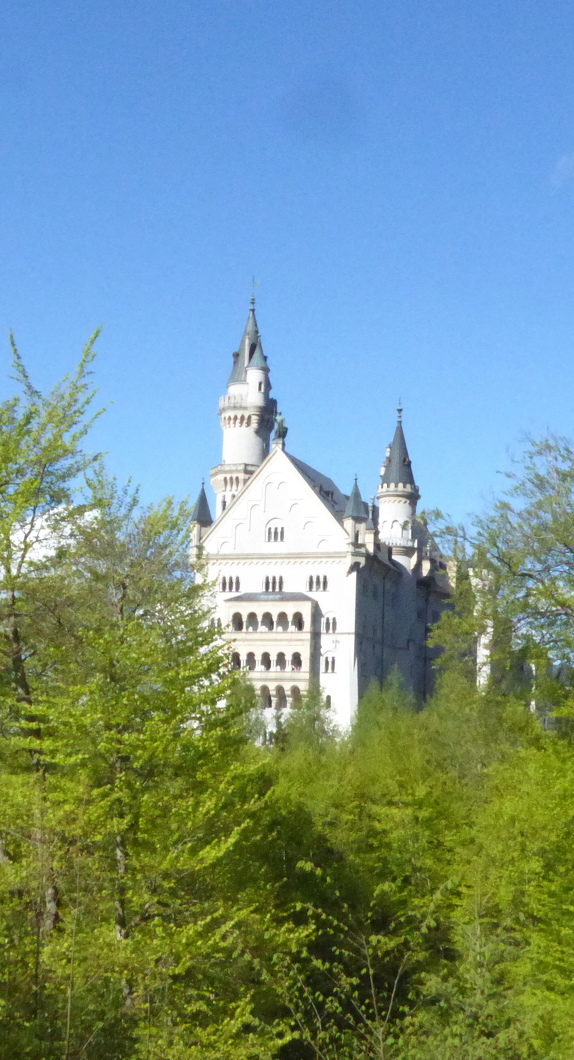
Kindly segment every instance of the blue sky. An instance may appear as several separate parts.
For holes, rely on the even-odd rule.
[[[93,445],[108,452],[112,471],[141,483],[144,500],[197,493],[201,478],[221,457],[216,409],[247,314],[252,274],[257,277],[258,318],[272,373],[273,391],[289,425],[289,450],[332,476],[349,493],[355,471],[364,497],[374,494],[399,395],[422,503],[461,517],[484,506],[525,433],[571,432],[574,382],[574,4],[558,0],[212,0],[5,0],[0,10],[0,346],[2,386],[10,392],[8,330],[11,326],[36,383],[46,387],[70,369],[89,334],[102,323],[97,372],[101,402],[110,407],[95,429]]]

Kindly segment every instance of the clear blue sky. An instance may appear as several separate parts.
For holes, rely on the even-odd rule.
[[[574,381],[574,4],[569,0],[172,0],[5,0],[0,10],[0,342],[2,387],[9,388],[7,331],[11,326],[36,382],[47,386],[72,366],[85,339],[101,323],[97,377],[108,412],[95,429],[94,445],[108,452],[112,471],[141,482],[143,499],[196,494],[201,478],[221,458],[217,406],[246,317],[253,273],[257,279],[258,316],[277,400],[288,422],[290,451],[329,474],[348,493],[356,470],[364,497],[374,493],[399,394],[405,407],[405,428],[423,504],[463,517],[503,484],[498,474],[525,432],[571,432]]]

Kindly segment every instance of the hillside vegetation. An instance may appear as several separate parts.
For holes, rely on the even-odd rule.
[[[435,696],[421,711],[395,679],[365,695],[351,733],[336,733],[318,693],[312,693],[268,741],[251,690],[232,670],[186,561],[190,510],[169,500],[143,510],[136,495],[107,479],[101,460],[87,453],[93,348],[89,343],[76,373],[47,395],[38,394],[14,350],[18,393],[0,407],[0,1060],[541,1060],[570,1060],[574,1052],[574,759],[570,670],[574,649],[574,455],[562,439],[532,443],[502,499],[472,531],[444,528],[457,573],[456,606],[434,633],[444,648]],[[477,634],[487,631],[494,645],[490,682],[477,692],[473,656]]]

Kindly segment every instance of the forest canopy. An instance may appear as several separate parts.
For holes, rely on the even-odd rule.
[[[531,442],[501,499],[470,527],[444,532],[457,573],[455,604],[433,633],[443,647],[435,693],[422,709],[396,679],[368,690],[349,733],[337,733],[318,691],[313,689],[272,738],[266,738],[252,690],[231,667],[227,650],[209,620],[207,597],[188,564],[190,507],[169,499],[149,507],[107,476],[102,458],[89,453],[94,339],[73,374],[46,395],[36,390],[14,346],[15,395],[0,404],[0,964],[0,1060],[376,1060],[567,1060],[574,1053],[574,766],[571,671],[574,654],[574,453],[565,439]],[[476,688],[476,642],[487,636],[493,653],[487,681]]]

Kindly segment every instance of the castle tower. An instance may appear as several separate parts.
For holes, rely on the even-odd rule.
[[[379,530],[380,540],[391,546],[393,556],[410,570],[410,562],[416,549],[416,543],[413,537],[413,525],[420,493],[415,483],[402,425],[402,408],[400,403],[397,410],[398,418],[394,438],[387,450],[386,460],[381,469],[381,482],[377,495],[379,506]]]
[[[252,296],[248,318],[238,350],[233,356],[233,363],[226,394],[219,401],[219,414],[223,437],[222,463],[211,470],[211,482],[216,495],[216,519],[234,498],[269,453],[270,437],[276,414],[276,401],[269,396],[271,389],[268,364],[263,351],[255,314],[255,300]]]

